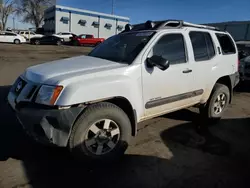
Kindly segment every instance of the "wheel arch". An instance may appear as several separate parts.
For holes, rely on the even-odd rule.
[[[131,123],[132,132],[132,136],[135,136],[137,132],[137,113],[135,109],[134,110],[131,104],[128,99],[127,99],[123,97],[115,97],[110,99],[105,101],[105,102],[109,102],[113,104],[114,104],[119,107],[127,114],[129,119]]]
[[[230,98],[229,102],[230,104],[232,100],[233,88],[232,80],[231,80],[230,76],[224,76],[220,78],[216,81],[216,83],[215,84],[216,84],[217,83],[222,84],[228,87],[230,92]],[[214,87],[216,86],[214,85]]]
[[[116,96],[118,97],[106,98],[108,99],[103,99],[92,101],[86,102],[82,104],[78,104],[78,106],[84,107],[83,108],[81,112],[77,117],[74,122],[72,128],[71,126],[71,130],[75,123],[79,118],[85,111],[88,106],[102,102],[108,102],[113,104],[117,106],[123,110],[127,115],[131,123],[132,135],[132,136],[136,136],[137,132],[137,113],[135,109],[134,110],[131,104],[128,99],[124,98],[126,97]]]

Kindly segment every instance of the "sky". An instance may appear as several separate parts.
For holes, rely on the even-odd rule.
[[[241,21],[250,20],[250,15],[249,11],[250,7],[250,0],[183,0],[114,0],[114,14],[121,16],[129,17],[132,24],[143,22],[147,20],[181,19],[189,22],[198,23],[209,23],[227,21]],[[112,10],[112,0],[57,0],[57,4],[60,5],[83,9],[106,13],[110,14]],[[32,25],[22,23],[17,17],[14,22],[18,28],[28,28]],[[12,15],[8,21],[8,26],[11,27],[13,26]]]
[[[114,0],[114,14],[129,17],[132,24],[137,23],[144,22],[147,20],[179,19],[195,23],[207,23],[227,21],[250,20],[250,15],[249,11],[250,7],[250,0],[185,0]],[[76,8],[80,8],[95,11],[106,13],[111,13],[112,8],[112,0],[89,0],[91,1],[83,0],[57,0],[57,4]]]

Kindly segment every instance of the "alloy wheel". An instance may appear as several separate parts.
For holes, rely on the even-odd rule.
[[[90,126],[88,130],[86,135],[83,138],[82,143],[84,143],[87,149],[92,153],[96,155],[102,155],[106,154],[110,152],[115,148],[119,141],[120,137],[120,129],[118,125],[112,120],[108,119],[103,119],[96,122]]]

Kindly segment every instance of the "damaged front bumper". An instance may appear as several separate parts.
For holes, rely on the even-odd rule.
[[[51,144],[63,147],[67,146],[68,141],[71,130],[72,127],[77,118],[84,108],[85,107],[71,107],[67,109],[59,109],[54,107],[50,107],[30,102],[28,103],[21,103],[23,102],[17,103],[15,101],[15,96],[10,92],[8,96],[8,101],[10,105],[15,112],[17,117],[24,129],[26,133],[39,142],[45,144]]]

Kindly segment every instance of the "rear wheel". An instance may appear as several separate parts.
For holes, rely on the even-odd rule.
[[[73,45],[76,46],[80,46],[79,42],[77,41],[73,41]]]
[[[63,43],[59,40],[59,42],[58,40],[56,44],[58,45],[58,46],[62,44]]]
[[[95,104],[87,108],[86,110],[77,121],[74,126],[71,133],[69,141],[69,147],[75,156],[79,159],[85,158],[95,160],[111,160],[116,158],[122,155],[125,151],[128,145],[129,141],[131,137],[131,124],[129,119],[125,112],[121,109],[115,105],[110,103],[105,102],[103,103]]]
[[[34,44],[39,45],[40,43],[40,41],[39,40],[35,40]]]
[[[221,118],[225,110],[229,103],[230,97],[230,93],[229,88],[225,85],[217,83],[216,84],[208,101],[207,104],[201,107],[200,106],[200,111],[203,116],[204,117],[215,122]]]
[[[20,44],[21,43],[19,39],[15,39],[14,42],[14,44]]]

